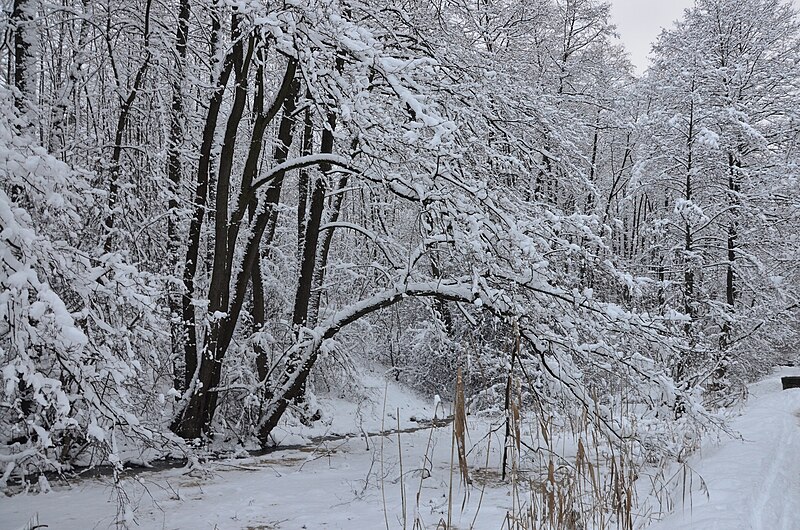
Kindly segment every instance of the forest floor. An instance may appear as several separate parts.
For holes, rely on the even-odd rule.
[[[508,513],[517,513],[530,496],[524,489],[500,480],[502,423],[476,418],[469,421],[472,451],[470,455],[472,487],[464,488],[452,458],[452,429],[433,427],[381,436],[367,433],[391,428],[412,429],[420,419],[433,418],[433,405],[394,386],[380,388],[376,383],[373,398],[356,405],[328,403],[350,416],[327,425],[327,435],[333,437],[346,420],[362,427],[360,437],[309,441],[287,432],[284,442],[294,447],[260,456],[210,461],[199,466],[138,472],[126,477],[120,491],[108,475],[81,480],[68,487],[54,482],[48,494],[23,494],[0,499],[0,528],[17,530],[46,524],[51,529],[76,530],[113,528],[125,520],[130,528],[158,529],[300,529],[333,528],[352,529],[413,528],[416,519],[422,528],[434,528],[450,519],[451,528],[502,529]],[[786,369],[751,386],[749,400],[731,426],[741,437],[706,441],[700,451],[689,459],[690,477],[673,513],[651,527],[660,530],[707,529],[795,529],[800,502],[800,389],[781,391],[779,375],[800,372]],[[648,521],[640,518],[639,524],[646,528]]]

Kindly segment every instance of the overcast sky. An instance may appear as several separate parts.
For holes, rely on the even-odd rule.
[[[651,44],[656,38],[660,32],[661,28],[670,26],[674,20],[681,18],[684,9],[693,5],[695,0],[611,0],[612,6],[612,16],[622,40],[630,54],[631,61],[640,73],[648,66],[647,57],[649,53]]]

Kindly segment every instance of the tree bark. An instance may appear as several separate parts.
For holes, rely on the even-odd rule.
[[[144,77],[149,67],[151,56],[149,47],[150,31],[150,17],[152,0],[147,0],[145,8],[143,30],[143,43],[144,57],[134,77],[133,83],[127,97],[122,101],[116,127],[110,167],[110,176],[108,202],[108,212],[104,222],[106,233],[103,247],[106,254],[112,250],[113,242],[113,233],[115,221],[115,210],[118,200],[119,187],[120,165],[124,136],[133,106],[144,81]]]
[[[16,89],[14,96],[14,103],[22,116],[27,116],[30,106],[33,102],[34,89],[36,85],[35,77],[36,67],[35,49],[36,45],[36,33],[34,22],[37,8],[35,0],[14,0],[11,17],[14,33],[14,85]],[[26,118],[29,127],[31,121]]]
[[[215,83],[215,88],[210,100],[202,136],[193,203],[194,209],[190,223],[186,255],[184,262],[182,303],[181,307],[184,343],[185,387],[188,392],[194,392],[194,384],[199,364],[198,360],[199,356],[196,315],[193,301],[195,293],[195,277],[197,272],[202,228],[206,213],[214,138],[224,94],[233,66],[232,56],[230,52],[223,60],[220,71]],[[178,410],[171,430],[186,437],[195,438],[199,436],[200,431],[194,423],[200,420],[191,415],[187,420],[185,410]]]
[[[168,239],[169,273],[177,278],[180,265],[181,234],[179,229],[180,219],[178,212],[182,171],[180,151],[184,141],[184,109],[182,89],[182,81],[185,76],[190,8],[190,0],[180,0],[175,48],[176,52],[176,69],[172,85],[172,98],[170,118],[170,134],[168,144],[167,172],[169,181],[168,218]],[[171,341],[174,369],[174,387],[179,390],[185,390],[185,360],[182,355],[184,327],[179,320],[181,313],[181,297],[176,285],[171,288],[169,299],[169,305],[171,317]]]
[[[208,431],[217,406],[217,387],[221,378],[222,362],[230,342],[243,305],[247,286],[251,282],[260,247],[261,239],[272,217],[272,213],[278,203],[285,172],[279,172],[274,178],[265,194],[263,207],[257,208],[258,212],[245,245],[244,256],[233,283],[235,290],[222,296],[211,293],[223,287],[214,284],[213,277],[209,298],[218,310],[226,309],[223,317],[216,319],[205,342],[204,355],[196,357],[197,383],[189,386],[192,391],[187,406],[172,428],[184,438],[198,438]],[[278,133],[278,142],[274,157],[276,165],[286,162],[292,141],[297,90],[298,83],[290,81],[288,92],[282,102],[283,114]],[[251,196],[248,186],[243,186],[239,204],[234,211],[234,218],[243,215]],[[215,267],[223,267],[229,272],[233,269],[227,266],[228,260],[226,240],[226,252],[215,256]],[[217,227],[216,236],[234,242],[237,238],[228,233],[227,216],[223,232]],[[251,155],[254,147],[260,152],[260,141],[251,142]],[[223,278],[229,286],[231,278],[229,274]],[[246,171],[243,181],[253,179]],[[253,154],[253,169],[259,156]],[[225,300],[226,306],[219,305],[220,300]],[[271,109],[266,115],[275,116]],[[290,67],[293,76],[293,63]]]

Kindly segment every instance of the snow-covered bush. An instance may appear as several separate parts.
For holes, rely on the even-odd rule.
[[[0,391],[0,454],[4,485],[15,470],[23,477],[29,472],[50,469],[61,470],[75,463],[119,462],[121,452],[133,437],[140,448],[156,442],[163,406],[158,400],[159,377],[171,377],[159,352],[165,342],[160,330],[163,320],[156,279],[125,263],[121,254],[99,252],[96,244],[100,236],[86,225],[81,214],[97,206],[98,191],[88,185],[89,178],[52,157],[28,135],[20,132],[8,90],[0,91],[0,287],[0,364],[3,376]]]

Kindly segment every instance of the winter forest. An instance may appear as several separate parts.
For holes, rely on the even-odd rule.
[[[19,528],[382,528],[632,529],[663,525],[675,509],[689,515],[692,494],[714,497],[712,483],[693,464],[707,440],[734,440],[748,427],[734,424],[776,367],[797,362],[800,343],[800,17],[783,0],[698,0],[653,43],[650,68],[637,75],[602,0],[4,0],[0,54],[0,366],[0,527],[21,509]],[[50,513],[68,492],[85,519],[71,522]],[[791,414],[800,407],[800,390],[769,397]],[[768,440],[800,451],[800,430],[794,435]],[[80,504],[95,489],[99,504]],[[231,517],[225,503],[240,503]]]

